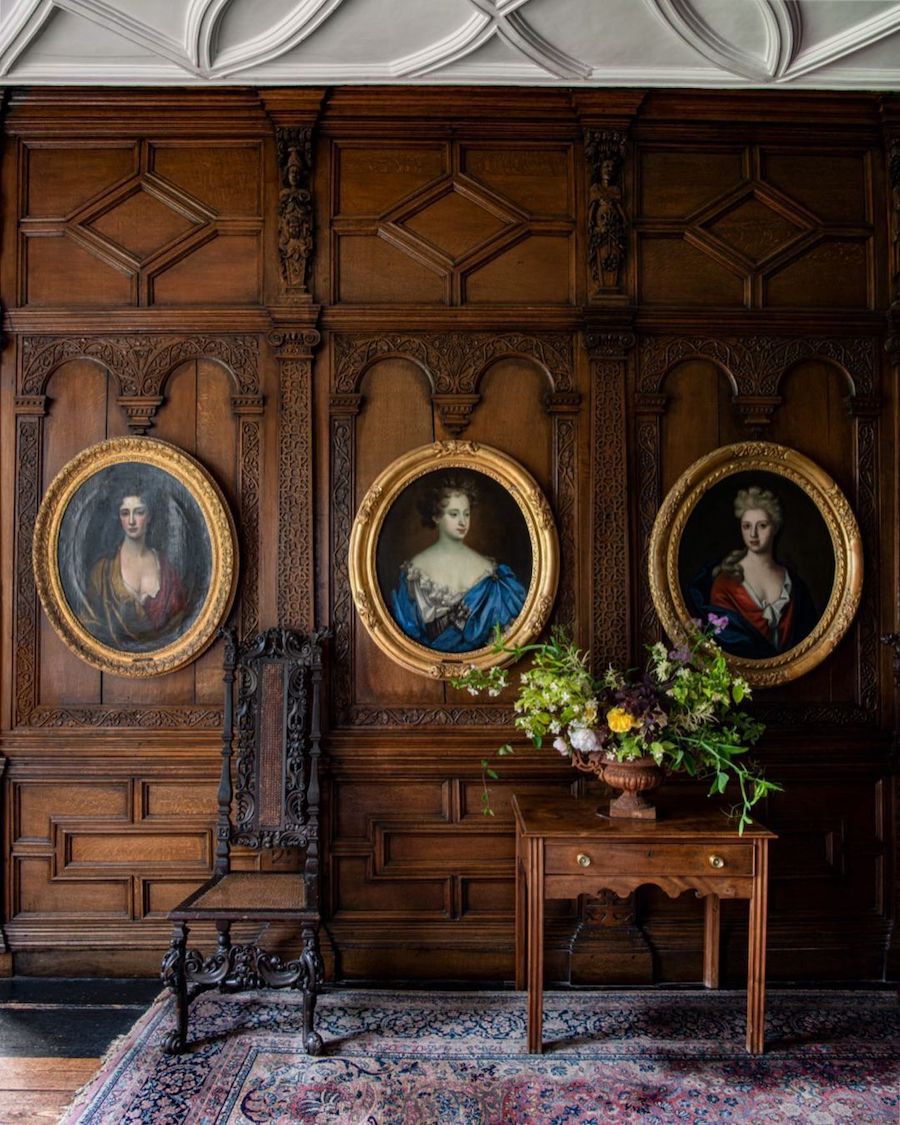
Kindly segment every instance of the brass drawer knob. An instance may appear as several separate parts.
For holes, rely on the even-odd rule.
[[[725,867],[725,860],[722,856],[715,854],[709,856],[709,865],[715,869],[721,869]]]
[[[591,859],[588,855],[583,853],[579,853],[576,858],[579,865],[583,867],[587,867],[591,865]]]

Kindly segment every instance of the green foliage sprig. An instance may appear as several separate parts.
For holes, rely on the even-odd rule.
[[[715,637],[724,620],[711,613],[705,626],[697,622],[688,642],[668,650],[661,642],[648,647],[648,662],[644,671],[608,669],[599,680],[593,676],[588,666],[588,657],[561,632],[554,632],[547,641],[519,647],[506,646],[498,629],[492,649],[514,656],[515,661],[532,654],[533,666],[520,675],[514,723],[539,749],[547,738],[561,755],[593,762],[624,761],[650,756],[664,769],[710,781],[709,796],[721,795],[735,782],[741,799],[730,812],[737,817],[739,834],[752,822],[751,809],[769,793],[780,789],[746,756],[765,728],[740,708],[751,695],[746,679],[731,672]],[[485,692],[495,697],[509,684],[508,670],[495,667],[483,670],[473,666],[451,682],[475,695]],[[483,812],[492,816],[487,780],[497,780],[497,770],[483,759]],[[509,742],[496,751],[500,757],[514,752]]]

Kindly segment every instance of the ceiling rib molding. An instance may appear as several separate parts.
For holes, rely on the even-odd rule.
[[[618,0],[617,18],[600,21],[596,0],[426,0],[392,0],[390,6],[370,0],[283,0],[263,27],[267,7],[254,0],[191,0],[185,5],[159,4],[157,0],[9,0],[0,21],[0,85],[278,85],[407,84],[424,80],[437,85],[682,88],[778,88],[896,91],[900,88],[900,0],[866,3],[864,19],[855,0],[684,0]]]

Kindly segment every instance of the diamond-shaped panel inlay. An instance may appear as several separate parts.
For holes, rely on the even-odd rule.
[[[192,221],[143,190],[138,190],[113,206],[88,224],[89,228],[109,239],[137,257],[143,259],[188,231],[195,225]]]
[[[804,228],[795,224],[757,198],[751,198],[742,202],[723,215],[704,224],[707,230],[727,245],[758,263],[780,248],[788,244],[802,232]]]
[[[459,259],[464,254],[502,231],[509,224],[501,218],[456,192],[450,192],[403,221],[401,225],[455,259]]]

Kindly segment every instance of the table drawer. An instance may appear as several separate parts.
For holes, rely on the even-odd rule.
[[[545,874],[550,875],[583,875],[588,878],[596,874],[720,876],[753,875],[753,844],[682,844],[674,843],[648,844],[640,846],[603,841],[576,841],[569,843],[547,843],[545,851]]]

